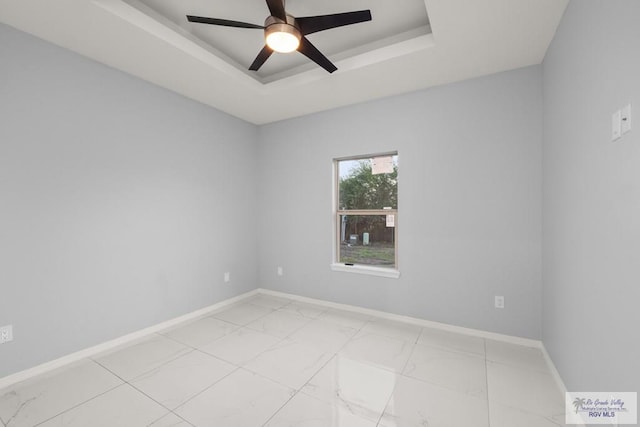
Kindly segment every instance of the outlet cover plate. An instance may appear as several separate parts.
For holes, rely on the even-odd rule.
[[[8,325],[6,326],[0,327],[0,344],[2,344],[8,342],[13,341],[13,334],[12,325]]]

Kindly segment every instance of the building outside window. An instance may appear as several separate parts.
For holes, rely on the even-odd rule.
[[[375,272],[381,269],[398,270],[398,156],[396,152],[374,155],[335,159],[336,184],[335,219],[336,250],[335,265],[347,267],[358,267],[356,272]]]

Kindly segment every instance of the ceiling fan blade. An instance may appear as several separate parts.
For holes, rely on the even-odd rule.
[[[303,35],[309,34],[325,30],[368,21],[371,21],[372,18],[370,10],[361,10],[352,12],[315,16],[296,18],[296,22],[300,29]]]
[[[274,52],[271,48],[266,45],[264,47],[257,56],[254,61],[249,68],[249,70],[253,71],[257,71],[266,61],[271,55]]]
[[[286,21],[286,14],[283,0],[266,0],[267,5],[269,9],[271,15],[284,21]]]
[[[240,28],[259,29],[264,29],[264,26],[248,23],[236,21],[221,19],[204,17],[187,15],[187,20],[190,22],[224,26]]]
[[[300,41],[300,44],[298,48],[298,51],[303,54],[326,70],[327,72],[332,73],[337,70],[337,67],[318,50],[307,38],[303,36]]]

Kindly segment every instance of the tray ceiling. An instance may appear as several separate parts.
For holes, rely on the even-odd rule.
[[[321,2],[312,0],[289,0],[286,4],[287,12],[297,17],[312,16],[368,9],[372,11],[373,21],[315,33],[309,36],[312,43],[328,57],[343,59],[430,33],[427,11],[423,0],[356,0],[345,1],[327,0]],[[208,0],[126,0],[133,6],[156,18],[160,15],[207,45],[222,58],[244,72],[264,45],[263,31],[258,29],[242,29],[190,23],[186,20],[185,15],[205,16],[245,22],[262,25],[269,13],[265,0],[235,0],[231,2],[217,2]],[[266,82],[277,80],[317,67],[301,54],[279,54],[275,53],[258,72],[249,73],[259,81]],[[140,8],[140,4],[146,5],[145,9]]]
[[[246,69],[262,46],[261,30],[239,30],[231,28],[206,28],[185,22],[183,15],[195,14],[262,24],[268,13],[264,0],[55,0],[2,0],[0,4],[0,21],[75,52],[253,123],[262,124],[508,70],[541,63],[569,0],[289,0],[287,6],[290,14],[302,16],[371,9],[373,21],[310,35],[310,40],[334,62],[339,69],[331,75],[297,53],[272,57],[258,75]]]

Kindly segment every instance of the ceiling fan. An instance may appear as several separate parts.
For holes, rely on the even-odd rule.
[[[266,18],[264,25],[260,25],[230,20],[187,15],[188,22],[252,29],[264,29],[265,45],[248,69],[256,72],[274,52],[288,53],[296,50],[309,58],[331,74],[338,68],[316,48],[305,36],[317,32],[339,27],[368,21],[372,19],[370,10],[365,10],[325,15],[302,17],[297,18],[286,13],[283,0],[265,0],[271,14]]]

